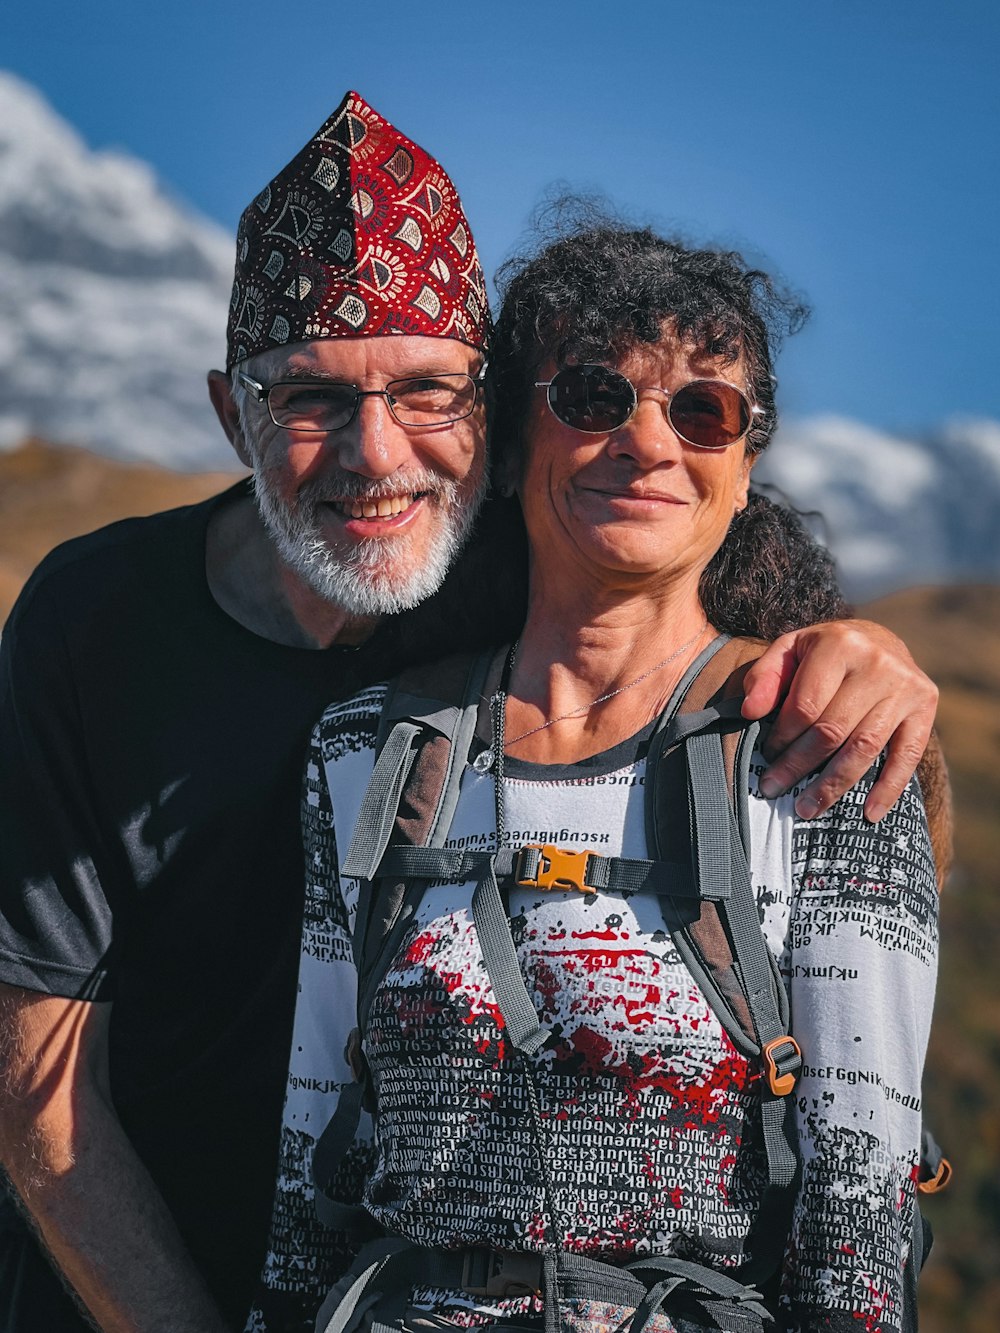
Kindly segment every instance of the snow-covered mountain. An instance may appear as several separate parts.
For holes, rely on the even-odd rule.
[[[903,438],[883,433],[856,421],[833,416],[819,416],[785,423],[755,471],[755,478],[771,482],[801,510],[818,512],[823,520],[812,526],[837,556],[843,584],[853,600],[864,600],[900,587],[927,583],[1000,582],[1000,421],[957,418],[919,438]]]
[[[14,447],[32,434],[55,443],[79,444],[112,458],[149,460],[189,472],[234,467],[233,457],[208,405],[204,379],[206,368],[222,363],[234,241],[168,197],[145,164],[119,153],[95,152],[24,82],[0,71],[0,449]],[[821,511],[849,593],[858,600],[913,583],[1000,579],[1000,422],[955,420],[921,438],[896,438],[851,420],[824,416],[787,423],[758,469],[801,508]]]
[[[15,446],[32,434],[53,442],[79,444],[113,457],[152,459],[180,469],[203,470],[234,466],[233,456],[208,403],[204,372],[224,361],[224,336],[235,246],[222,230],[169,199],[146,164],[118,152],[92,152],[31,86],[11,74],[0,72],[0,448]]]

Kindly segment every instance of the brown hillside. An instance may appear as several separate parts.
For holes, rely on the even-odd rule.
[[[951,770],[956,808],[956,865],[942,900],[942,955],[937,1008],[925,1080],[927,1121],[956,1167],[952,1187],[925,1205],[938,1239],[922,1284],[923,1333],[995,1333],[1000,1326],[1000,988],[997,983],[1000,930],[1000,623],[1000,587],[912,589],[876,603],[865,612],[898,632],[942,690],[938,725]]]
[[[0,625],[5,619],[22,584],[39,560],[56,544],[121,518],[142,515],[204,499],[231,484],[237,474],[212,473],[185,475],[152,465],[121,464],[78,449],[30,441],[15,451],[0,454]]]

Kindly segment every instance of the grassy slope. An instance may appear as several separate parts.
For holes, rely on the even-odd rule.
[[[142,515],[200,500],[225,488],[236,476],[217,473],[183,475],[150,465],[123,465],[80,450],[30,442],[17,450],[0,454],[0,625],[5,618],[24,580],[44,554],[56,544],[123,517]]]

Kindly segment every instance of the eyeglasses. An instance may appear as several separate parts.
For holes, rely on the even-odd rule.
[[[565,366],[549,382],[536,382],[535,388],[546,388],[549,408],[561,422],[578,431],[596,434],[610,433],[630,420],[638,407],[638,394],[632,382],[617,370],[595,363]],[[763,410],[753,404],[739,388],[722,380],[692,380],[675,391],[658,388],[651,390],[666,395],[666,414],[672,428],[681,439],[700,448],[719,449],[728,447],[744,437]]]
[[[393,418],[404,427],[417,428],[448,424],[467,418],[474,411],[485,376],[485,366],[476,379],[468,374],[447,373],[393,380],[383,390],[361,390],[356,385],[325,380],[280,381],[266,387],[240,371],[238,379],[257,402],[266,402],[271,418],[275,425],[288,430],[322,433],[340,430],[348,426],[355,416],[362,397],[383,397]]]

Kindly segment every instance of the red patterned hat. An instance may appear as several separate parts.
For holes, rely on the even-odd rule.
[[[411,334],[455,338],[485,351],[490,336],[490,318],[484,280],[473,238],[453,183],[439,163],[383,119],[356,93],[351,91],[318,132],[244,211],[237,236],[237,262],[227,330],[227,366],[272,347],[317,338]]]

